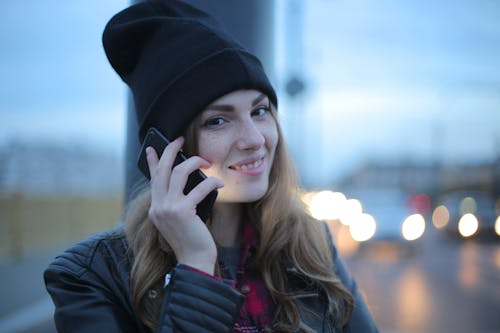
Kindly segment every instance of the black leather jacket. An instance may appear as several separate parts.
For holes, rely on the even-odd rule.
[[[131,263],[127,250],[128,246],[122,229],[118,228],[89,238],[70,248],[56,258],[45,271],[44,276],[47,289],[51,296],[56,307],[54,317],[58,332],[78,333],[83,332],[151,332],[136,316],[131,304],[129,278]],[[230,286],[193,271],[180,268],[173,268],[170,282],[166,288],[158,331],[162,333],[173,332],[230,332],[240,309],[244,296]],[[290,275],[290,290],[304,295],[301,299],[302,305],[314,311],[301,311],[302,319],[317,332],[369,333],[378,331],[357,288],[355,281],[349,275],[332,244],[336,273],[355,297],[355,307],[349,323],[342,328],[335,324],[335,320],[326,315],[327,304],[319,289],[311,289],[297,270],[289,265],[287,269]]]

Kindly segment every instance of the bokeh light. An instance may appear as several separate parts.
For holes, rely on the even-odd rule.
[[[469,213],[462,216],[459,221],[458,226],[459,233],[464,237],[469,237],[476,233],[478,229],[478,221],[475,215]]]
[[[500,236],[500,216],[498,216],[495,223],[495,231],[498,236]]]
[[[475,213],[477,209],[477,205],[475,199],[471,197],[466,197],[461,201],[460,206],[460,214],[462,215],[469,214],[473,214]]]
[[[310,208],[311,213],[313,217],[319,220],[331,220],[338,219],[342,215],[342,211],[345,205],[346,199],[345,195],[339,192],[334,192],[326,190],[327,191],[321,191],[315,194],[312,198]]]
[[[356,199],[348,199],[344,202],[344,206],[341,212],[340,218],[340,222],[345,225],[348,226],[354,221],[360,218],[360,216],[362,213],[362,205],[360,201]]]
[[[441,229],[443,228],[449,223],[450,215],[449,211],[447,207],[443,205],[440,205],[434,209],[432,216],[432,220],[433,224],[436,228]]]
[[[411,205],[415,213],[416,212],[422,214],[426,214],[430,211],[431,207],[431,203],[430,199],[428,195],[424,193],[422,193],[414,196],[411,201]]]
[[[412,214],[405,219],[402,226],[402,234],[405,239],[410,241],[415,240],[419,238],[424,234],[425,230],[425,221],[424,217],[420,214]]]
[[[350,233],[353,239],[360,242],[368,240],[374,236],[376,229],[376,222],[372,215],[366,213],[362,213],[359,217],[359,219],[352,221],[349,227]]]

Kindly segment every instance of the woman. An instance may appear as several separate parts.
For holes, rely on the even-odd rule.
[[[356,287],[337,255],[327,228],[307,215],[297,195],[296,183],[276,115],[277,97],[258,60],[236,42],[211,18],[180,1],[145,1],[125,9],[110,20],[103,34],[104,47],[110,63],[132,90],[140,127],[139,136],[142,141],[149,127],[155,127],[174,141],[162,152],[146,149],[151,182],[131,203],[126,211],[124,227],[92,237],[76,245],[58,257],[45,272],[46,286],[56,305],[55,322],[59,332],[378,332]],[[218,189],[218,196],[210,218],[206,224],[196,215],[196,205],[213,189]],[[188,176],[195,169],[200,169],[209,177],[187,194],[182,193]],[[175,157],[182,148],[191,157],[172,169]]]

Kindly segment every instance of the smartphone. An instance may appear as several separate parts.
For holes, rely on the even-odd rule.
[[[166,147],[170,142],[164,135],[155,128],[149,128],[143,143],[141,149],[138,161],[138,166],[140,170],[146,178],[151,179],[148,165],[146,157],[146,148],[150,146],[155,149],[156,152],[159,158]],[[210,216],[218,193],[217,190],[213,190],[197,205],[196,210],[197,214],[204,223]],[[202,181],[207,178],[205,174],[198,169],[197,169],[188,176],[187,182],[183,192],[187,194],[197,185]],[[173,167],[186,160],[188,158],[179,150],[174,162]]]

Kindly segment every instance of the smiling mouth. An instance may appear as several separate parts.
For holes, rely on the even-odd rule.
[[[262,158],[252,163],[246,164],[236,165],[230,166],[231,169],[239,171],[246,171],[246,170],[258,168],[261,164],[262,165],[264,159]]]

